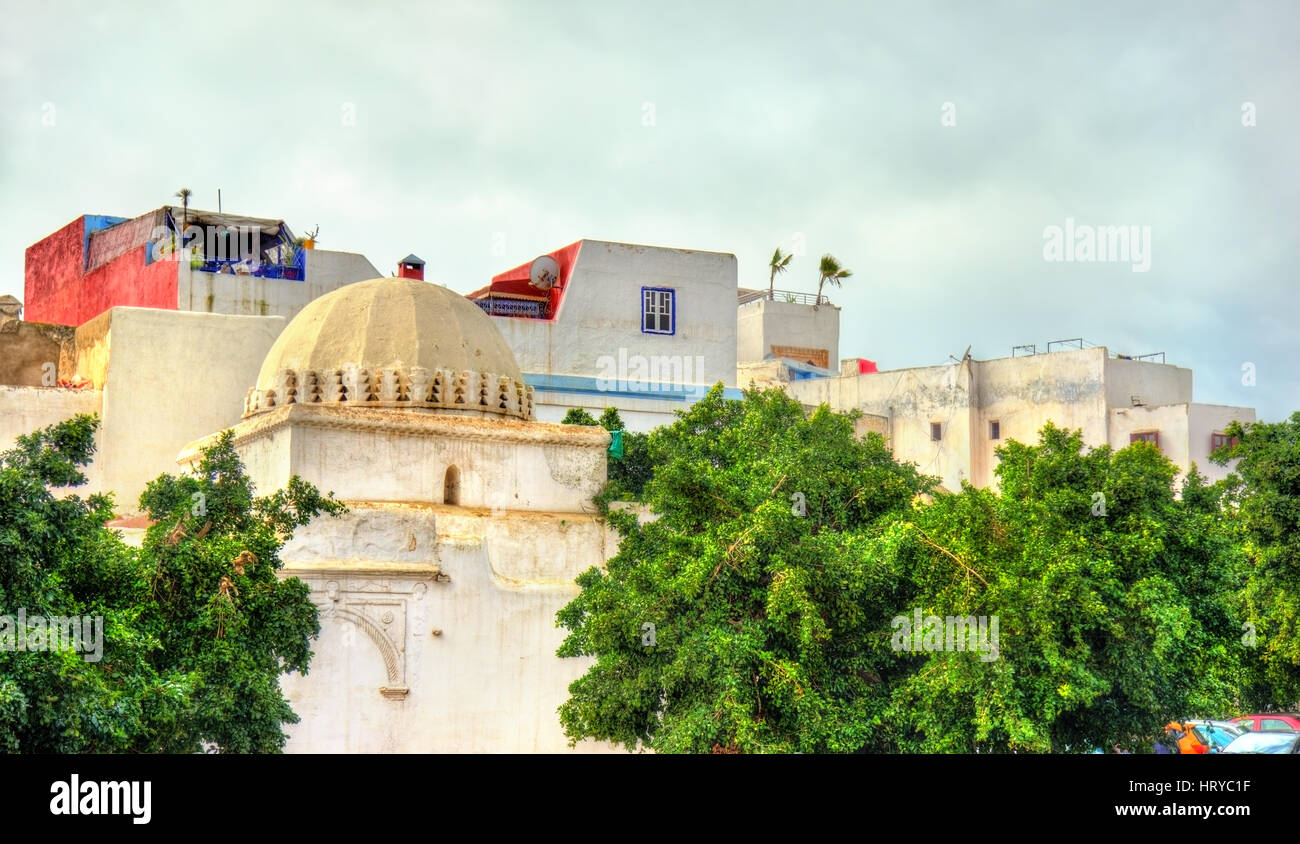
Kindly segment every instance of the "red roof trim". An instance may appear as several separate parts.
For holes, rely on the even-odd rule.
[[[532,260],[494,276],[490,284],[466,295],[468,299],[482,299],[490,294],[511,296],[511,298],[522,297],[539,298],[547,294],[532,286],[529,281],[529,272],[532,264]],[[549,291],[548,321],[554,321],[558,315],[581,249],[582,240],[548,253],[560,266],[560,282]]]

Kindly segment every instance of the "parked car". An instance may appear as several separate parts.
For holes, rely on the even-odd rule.
[[[1228,754],[1300,754],[1300,735],[1294,732],[1272,731],[1251,731],[1243,734],[1231,742],[1222,752]]]
[[[1194,738],[1207,750],[1193,752],[1202,753],[1216,753],[1221,752],[1233,741],[1247,731],[1239,725],[1227,721],[1205,720],[1194,720],[1186,722]]]
[[[1176,744],[1178,754],[1205,754],[1222,752],[1225,747],[1246,731],[1232,722],[1198,719],[1179,722],[1171,722],[1164,728],[1170,741]]]
[[[1292,713],[1265,713],[1238,716],[1229,720],[1247,730],[1256,731],[1300,730],[1300,714]]]

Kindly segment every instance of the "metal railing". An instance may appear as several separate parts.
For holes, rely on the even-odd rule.
[[[820,298],[815,294],[804,293],[782,290],[774,290],[770,296],[767,290],[753,292],[738,297],[738,305],[747,304],[754,301],[767,300],[813,305],[822,304],[830,304],[829,298],[824,294]]]
[[[502,316],[547,319],[547,303],[535,301],[508,299],[485,298],[472,300],[490,316]]]

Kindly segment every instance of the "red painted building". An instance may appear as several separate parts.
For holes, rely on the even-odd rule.
[[[184,254],[187,268],[203,272],[240,274],[300,281],[306,276],[300,250],[293,251],[293,235],[281,220],[242,217],[165,206],[133,219],[100,215],[83,215],[26,250],[24,312],[28,321],[79,326],[115,305],[180,310],[178,283],[181,264],[177,257]],[[189,249],[188,253],[177,250],[178,245]]]

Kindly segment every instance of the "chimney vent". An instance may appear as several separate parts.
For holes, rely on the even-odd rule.
[[[410,254],[399,262],[397,274],[400,277],[420,280],[424,280],[424,270],[425,262],[413,254]]]

